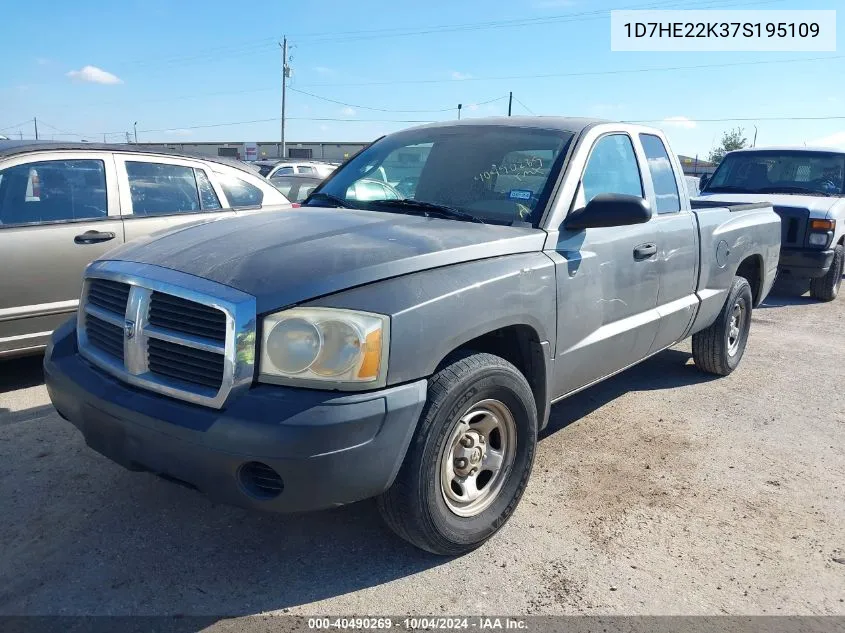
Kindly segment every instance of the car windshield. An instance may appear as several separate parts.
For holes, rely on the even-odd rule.
[[[843,180],[845,173],[845,154],[832,152],[793,150],[773,150],[732,153],[725,157],[705,189],[706,192],[807,194],[814,195],[841,196],[845,192]]]
[[[418,128],[387,136],[371,145],[351,160],[320,188],[319,193],[309,200],[309,205],[345,202],[350,207],[397,213],[408,212],[434,212],[432,204],[460,212],[449,217],[480,220],[486,223],[508,224],[526,222],[536,225],[550,194],[573,134],[567,131],[492,125],[460,125],[456,126]],[[412,201],[400,204],[385,201]],[[423,203],[415,207],[411,202]]]

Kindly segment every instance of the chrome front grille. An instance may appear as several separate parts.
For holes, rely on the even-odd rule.
[[[223,379],[224,369],[223,354],[188,347],[160,339],[150,338],[147,343],[148,365],[151,372],[177,380],[213,388],[219,387]]]
[[[225,341],[226,329],[226,315],[218,309],[184,299],[180,297],[159,292],[152,292],[149,309],[149,324],[156,326],[194,336],[202,337],[221,342]]]
[[[248,387],[254,372],[255,302],[253,297],[224,285],[156,266],[114,261],[92,263],[87,272],[79,312],[77,334],[80,353],[94,364],[129,384],[206,406],[221,408],[236,390]]]

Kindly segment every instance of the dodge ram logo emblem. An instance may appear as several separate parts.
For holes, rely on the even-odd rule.
[[[135,322],[131,320],[126,320],[124,324],[124,331],[126,339],[132,339],[135,334]]]

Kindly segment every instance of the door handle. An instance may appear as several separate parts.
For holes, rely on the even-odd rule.
[[[90,244],[108,241],[115,238],[115,232],[102,232],[91,230],[79,235],[74,238],[74,242],[77,244]]]
[[[653,256],[657,253],[657,248],[656,244],[652,243],[647,243],[638,246],[634,248],[633,254],[635,260],[642,260],[647,259]]]

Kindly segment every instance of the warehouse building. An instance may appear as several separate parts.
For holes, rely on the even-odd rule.
[[[241,142],[195,142],[193,143],[140,143],[144,147],[155,150],[168,150],[208,156],[224,156],[246,160],[257,160],[277,158],[281,156],[281,142],[259,142],[255,143]],[[339,143],[323,142],[288,142],[286,146],[286,153],[288,158],[342,161],[356,153],[368,144],[367,142],[343,142]]]

